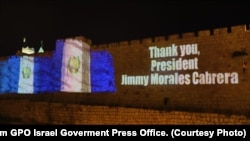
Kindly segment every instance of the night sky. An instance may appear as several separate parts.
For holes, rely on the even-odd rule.
[[[55,41],[59,39],[78,36],[83,36],[92,40],[93,45],[131,40],[159,36],[165,36],[173,34],[189,32],[246,24],[250,24],[250,9],[247,2],[217,1],[200,1],[152,0],[98,0],[46,0],[0,0],[0,35],[1,39],[0,46],[0,56],[14,55],[17,50],[21,48],[22,42],[22,38],[26,37],[28,44],[32,47],[39,48],[41,39],[44,41],[44,50],[55,50]]]

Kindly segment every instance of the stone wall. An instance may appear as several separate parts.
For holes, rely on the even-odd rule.
[[[130,108],[120,107],[98,106],[94,106],[75,104],[54,103],[44,102],[33,102],[26,100],[2,100],[0,103],[0,110],[1,124],[35,124],[44,125],[42,124],[51,125],[236,125],[245,125],[250,123],[250,119],[243,115],[227,115],[212,113],[182,112],[184,111],[163,111],[147,109]]]
[[[189,111],[225,113],[249,114],[250,94],[249,80],[250,76],[248,64],[246,73],[242,72],[242,61],[250,62],[249,51],[250,46],[249,42],[250,36],[249,26],[243,25],[238,26],[228,27],[187,33],[136,40],[92,46],[92,48],[97,50],[102,49],[108,50],[113,54],[116,74],[117,90],[115,94],[119,95],[119,104],[115,102],[111,102],[112,103],[124,106],[157,108],[160,109],[168,109]],[[231,82],[219,84],[216,82],[213,84],[205,84],[201,83],[197,84],[175,84],[149,85],[145,86],[141,85],[122,85],[122,75],[133,76],[146,76],[157,72],[159,75],[174,74],[190,74],[192,78],[193,71],[203,75],[207,72],[211,74],[213,73],[222,75],[234,72],[238,74],[238,82],[233,84]],[[198,69],[170,71],[151,71],[152,66],[151,61],[155,58],[150,58],[150,54],[149,47],[156,46],[160,48],[170,47],[174,44],[175,46],[196,44],[198,47],[199,55],[187,55],[183,57],[180,57],[180,49],[178,56],[157,58],[154,60],[161,61],[167,61],[180,58],[183,59],[192,59],[196,57],[198,58]],[[193,81],[191,77],[189,81]],[[205,82],[210,80],[204,80]]]
[[[249,67],[249,63],[250,31],[248,26],[242,25],[215,29],[165,36],[161,36],[153,38],[147,38],[139,40],[123,41],[115,43],[90,46],[92,50],[107,50],[112,54],[114,62],[115,76],[117,91],[113,93],[99,93],[95,94],[89,93],[56,93],[32,95],[6,94],[0,95],[1,109],[0,115],[4,118],[16,118],[25,122],[45,123],[66,124],[70,123],[77,124],[95,123],[100,124],[108,124],[112,123],[116,124],[127,123],[135,124],[140,123],[154,124],[161,123],[159,124],[185,123],[189,124],[196,123],[210,124],[225,123],[249,123],[248,117],[250,113],[250,93],[249,80],[250,76]],[[204,81],[198,80],[199,84],[190,83],[188,84],[181,84],[182,77],[177,77],[178,84],[150,84],[146,85],[136,84],[123,84],[123,75],[132,76],[150,76],[156,73],[163,76],[176,74],[178,75],[189,75],[192,77],[193,72],[200,74],[214,74],[218,77],[222,78],[223,82],[219,85],[217,77],[214,84],[202,84],[210,81],[205,77]],[[177,56],[168,56],[154,59],[150,57],[150,47],[155,46],[162,48],[166,48],[174,45],[176,46],[197,44],[199,53],[182,57],[180,55],[180,49]],[[189,59],[198,58],[197,68],[188,70],[180,69],[182,70],[160,71],[152,70],[152,60],[161,61],[167,61],[180,58],[183,59]],[[231,81],[232,77],[230,75],[227,81],[223,78],[227,73],[235,73],[237,80]],[[245,73],[242,72],[242,62],[247,61],[247,68]],[[93,44],[89,39],[88,43]],[[192,83],[192,78],[189,79]]]

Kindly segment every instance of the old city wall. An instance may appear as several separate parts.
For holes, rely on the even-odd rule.
[[[214,113],[200,113],[196,112],[174,111],[163,111],[147,109],[118,107],[99,106],[76,104],[55,103],[45,102],[34,102],[27,100],[1,100],[0,103],[1,116],[0,117],[0,124],[14,124],[18,125],[23,124],[32,124],[61,125],[236,125],[243,125],[250,124],[250,119],[243,115],[229,115]]]
[[[242,115],[245,120],[240,123],[247,123],[247,118],[250,112],[250,94],[249,79],[250,73],[248,69],[249,61],[249,46],[250,32],[247,26],[243,25],[228,27],[202,31],[150,38],[106,44],[90,46],[92,50],[108,50],[113,56],[115,72],[115,78],[117,90],[115,93],[86,94],[72,93],[45,94],[43,95],[1,95],[1,104],[7,112],[1,112],[2,117],[10,117],[10,111],[15,108],[9,108],[5,102],[9,102],[14,99],[18,103],[23,100],[33,104],[38,108],[33,108],[26,106],[22,109],[25,114],[21,119],[31,116],[28,111],[32,110],[44,113],[43,109],[49,105],[50,109],[57,105],[70,105],[70,108],[66,108],[68,112],[85,111],[80,109],[89,109],[86,111],[93,111],[87,106],[98,106],[92,109],[104,108],[106,113],[114,118],[122,119],[112,123],[123,123],[122,114],[116,112],[112,114],[112,110],[121,111],[131,111],[123,108],[127,108],[131,109],[136,117],[145,123],[151,123],[149,117],[156,118],[147,114],[158,113],[164,122],[159,121],[159,123],[178,123],[178,121],[169,122],[165,120],[171,117],[173,120],[179,117],[187,118],[187,123],[194,123],[198,121],[205,123],[209,123],[202,120],[197,120],[196,113],[200,117],[206,116],[209,121],[213,121],[219,117],[228,118],[226,122],[220,120],[216,123],[237,123],[238,117],[231,119],[231,115]],[[178,69],[172,66],[166,70],[166,64],[177,60],[192,60],[191,66],[187,69],[184,65]],[[156,57],[151,55],[150,50],[155,47],[165,50],[165,54],[160,52],[161,56]],[[56,122],[54,113],[49,111],[50,115],[46,114],[42,116],[52,119]],[[242,63],[245,59],[248,64],[246,72],[242,72]],[[65,114],[65,106],[58,106],[63,110],[55,110],[61,114],[60,111]],[[80,114],[72,114],[71,119],[77,118]],[[40,121],[34,117],[26,119]],[[148,120],[140,119],[143,114]],[[137,118],[130,115],[131,119],[126,119],[126,121]],[[112,121],[104,120],[101,123],[108,123]],[[181,49],[185,46],[193,49]],[[212,81],[211,75],[215,75],[215,79]],[[138,80],[131,81],[132,78],[138,78]],[[78,123],[74,120],[71,120],[72,123]],[[180,112],[175,116],[176,110]],[[15,109],[17,115],[20,112]],[[186,51],[186,55],[181,55]],[[145,115],[140,112],[145,112]],[[80,123],[86,123],[82,121]]]
[[[197,33],[188,33],[152,38],[114,43],[106,45],[100,45],[94,48],[98,49],[102,48],[111,52],[114,58],[117,89],[117,95],[119,95],[119,105],[129,105],[135,107],[160,108],[165,109],[172,109],[193,111],[220,112],[239,113],[244,114],[249,112],[249,76],[249,72],[242,73],[242,61],[249,61],[249,54],[248,56],[250,33],[246,25],[240,25],[238,26],[228,27],[211,30],[198,31]],[[169,71],[163,70],[157,71],[157,69],[152,62],[154,59],[150,58],[150,54],[149,47],[155,46],[160,47],[167,47],[172,46],[172,44],[180,48],[181,45],[191,45],[196,44],[198,52],[193,54],[182,57],[179,49],[177,56],[164,57],[155,59],[158,61],[168,61],[174,59],[197,59],[197,68],[193,68],[188,70],[181,70]],[[173,84],[148,84],[147,86],[126,84],[122,86],[122,76],[146,76],[157,73],[162,75],[179,73],[177,74],[189,75],[190,81],[184,84],[179,80]],[[208,83],[209,79],[203,80],[199,79],[193,80],[193,73],[198,75],[206,73],[204,72],[219,74],[231,73],[233,72],[238,74],[237,82],[222,80],[223,82]],[[176,78],[181,80],[181,77]],[[164,65],[160,65],[162,68]]]

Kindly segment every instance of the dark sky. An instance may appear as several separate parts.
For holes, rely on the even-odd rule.
[[[42,39],[44,42],[44,50],[54,50],[56,39],[79,36],[81,35],[91,39],[93,45],[130,40],[159,36],[166,36],[171,34],[182,33],[215,28],[246,24],[250,24],[250,9],[247,3],[235,1],[209,1],[211,0],[201,1],[155,0],[94,0],[30,0],[0,0],[0,35],[1,39],[0,46],[0,56],[3,56],[15,54],[17,50],[21,48],[22,42],[22,38],[26,36],[28,44],[32,47],[38,48]]]

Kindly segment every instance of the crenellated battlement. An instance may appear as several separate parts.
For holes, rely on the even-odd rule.
[[[236,26],[226,27],[211,29],[198,31],[196,32],[190,32],[178,34],[174,34],[166,36],[158,36],[153,38],[149,38],[137,39],[128,41],[114,42],[106,44],[92,45],[93,48],[101,48],[114,47],[131,46],[156,43],[169,41],[174,40],[183,40],[195,38],[195,39],[200,38],[216,36],[222,36],[240,33],[246,33],[250,34],[249,25],[238,25]]]

